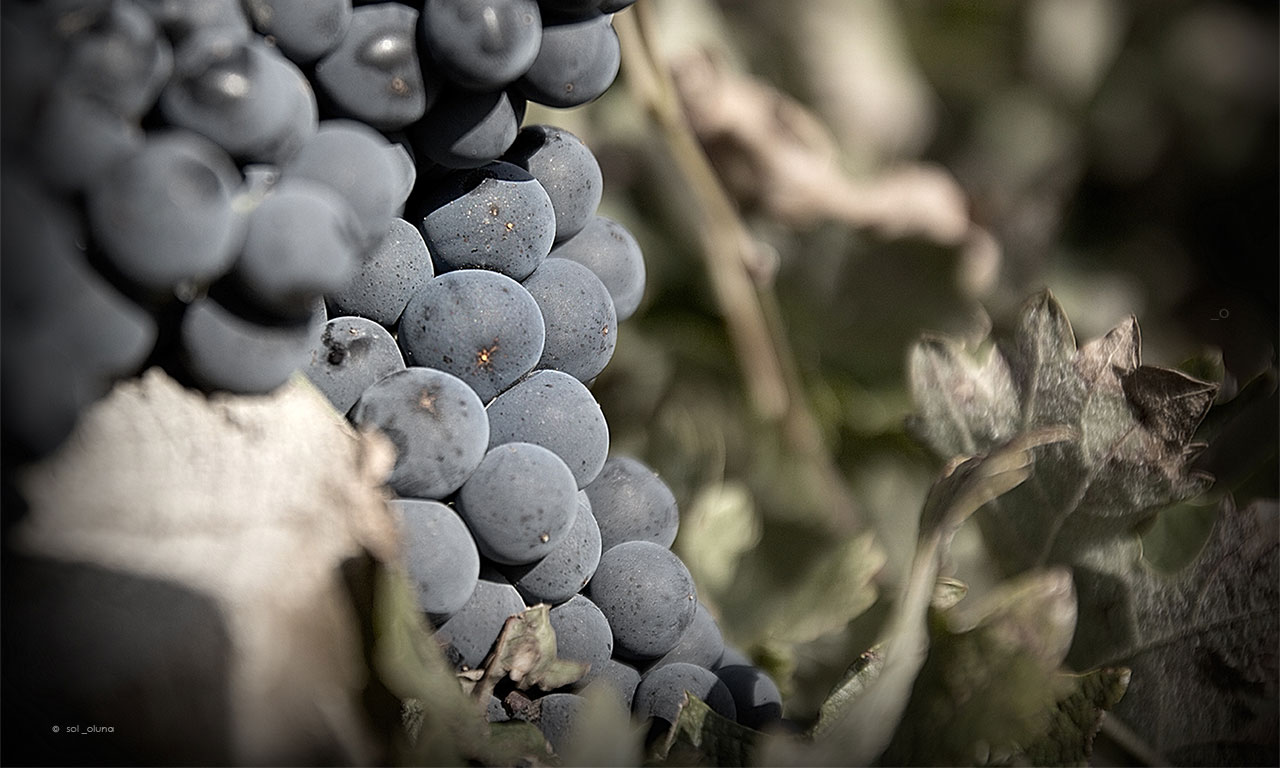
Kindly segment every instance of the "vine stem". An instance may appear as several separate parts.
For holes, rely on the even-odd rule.
[[[647,1],[614,16],[614,26],[623,49],[625,78],[634,96],[654,122],[701,214],[698,233],[709,281],[726,327],[751,407],[758,417],[780,428],[786,444],[814,468],[831,521],[841,528],[857,528],[859,517],[857,506],[823,440],[821,429],[804,396],[800,376],[784,332],[781,315],[771,288],[757,283],[752,274],[754,241],[688,120],[670,72],[657,47],[657,22]]]

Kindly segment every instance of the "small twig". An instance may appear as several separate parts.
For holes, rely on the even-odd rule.
[[[784,441],[816,471],[831,522],[845,528],[858,526],[857,507],[835,462],[822,440],[821,430],[804,396],[798,370],[785,338],[781,317],[769,285],[760,285],[752,278],[754,242],[689,122],[669,70],[656,49],[656,22],[647,3],[640,3],[614,18],[624,53],[626,78],[635,96],[652,117],[701,211],[699,235],[712,289],[724,319],[753,411],[761,418],[780,427]]]

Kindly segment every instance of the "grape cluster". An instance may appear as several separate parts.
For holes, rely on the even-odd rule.
[[[679,522],[675,498],[658,476],[636,459],[609,455],[609,426],[588,386],[614,355],[618,323],[637,311],[646,280],[640,247],[622,225],[597,213],[604,184],[597,159],[581,140],[559,127],[522,124],[527,102],[570,108],[600,97],[618,74],[621,52],[610,18],[631,0],[433,0],[357,3],[347,0],[61,0],[55,3],[13,1],[3,4],[4,142],[1,416],[6,452],[40,456],[62,443],[81,412],[116,381],[157,365],[193,388],[253,395],[271,392],[300,370],[354,426],[386,434],[398,456],[388,483],[402,523],[405,557],[420,605],[457,669],[482,666],[508,616],[547,602],[561,657],[590,664],[581,682],[541,697],[539,723],[554,746],[572,729],[586,687],[606,686],[639,717],[670,720],[686,689],[723,714],[758,728],[781,715],[777,688],[726,645],[672,545]],[[531,716],[494,699],[490,719]]]

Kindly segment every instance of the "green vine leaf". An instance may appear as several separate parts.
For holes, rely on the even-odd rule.
[[[718,714],[696,696],[686,693],[686,697],[674,722],[658,746],[656,756],[661,764],[676,765],[745,766],[753,764],[752,758],[759,733]]]
[[[1125,668],[1103,668],[1081,675],[1063,675],[1061,681],[1069,685],[1051,712],[1048,730],[1026,747],[1023,753],[1030,763],[1036,765],[1086,766],[1092,753],[1093,743],[1106,712],[1114,708],[1124,697],[1131,678],[1131,671]]]
[[[557,648],[555,633],[550,622],[548,604],[538,604],[508,618],[492,652],[486,662],[485,669],[474,694],[480,700],[487,701],[497,683],[508,676],[521,691],[535,686],[545,691],[563,687],[582,678],[588,670],[589,664],[559,659],[556,654]]]

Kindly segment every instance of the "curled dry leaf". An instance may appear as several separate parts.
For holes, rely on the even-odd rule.
[[[397,533],[380,488],[393,463],[393,450],[380,438],[356,435],[311,386],[298,377],[272,395],[260,397],[209,397],[183,388],[156,369],[122,384],[88,412],[60,452],[21,473],[19,487],[31,506],[11,542],[16,553],[52,573],[101,572],[98,580],[65,578],[40,601],[23,605],[21,627],[7,632],[18,648],[40,648],[42,633],[73,632],[57,650],[84,675],[66,675],[62,688],[40,688],[55,717],[85,717],[116,729],[101,745],[132,761],[219,761],[266,764],[325,761],[369,764],[386,758],[359,698],[367,681],[360,624],[343,572],[353,562],[397,559]],[[144,640],[153,654],[140,665],[120,651]],[[199,753],[167,733],[218,733],[198,739]],[[110,613],[77,610],[77,604],[109,600],[116,606]],[[39,669],[60,662],[43,653],[21,661]],[[134,585],[107,593],[101,584]]]

